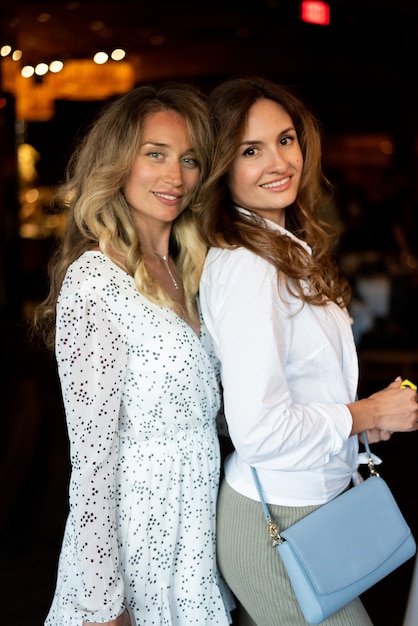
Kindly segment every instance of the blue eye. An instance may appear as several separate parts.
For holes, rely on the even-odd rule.
[[[199,166],[198,162],[195,158],[189,157],[185,157],[181,160],[184,165],[189,168],[192,169]]]

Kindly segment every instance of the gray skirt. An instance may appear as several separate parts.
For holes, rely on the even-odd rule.
[[[261,504],[238,493],[229,486],[224,479],[219,492],[217,519],[217,553],[219,568],[225,580],[241,605],[257,626],[308,626],[300,610],[285,569],[277,552],[273,547],[263,515]],[[323,626],[373,626],[371,621],[361,601],[358,598],[323,622]],[[316,506],[290,507],[268,505],[274,522],[280,520],[279,528],[286,528],[319,507]]]

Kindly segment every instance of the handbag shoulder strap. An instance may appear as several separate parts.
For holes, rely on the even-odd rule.
[[[362,431],[362,438],[363,444],[365,448],[368,459],[368,466],[370,474],[370,476],[379,476],[378,472],[375,470],[375,466],[370,448],[368,440],[366,431]]]
[[[269,532],[272,539],[273,547],[277,546],[278,544],[283,543],[284,540],[281,536],[277,528],[273,522],[271,518],[270,513],[264,498],[261,486],[258,475],[255,468],[252,466],[250,467],[252,474],[258,493],[262,507],[265,520],[268,526]]]
[[[269,511],[263,495],[263,494],[260,481],[257,473],[255,468],[251,465],[251,470],[252,474],[262,506],[265,519],[267,521],[270,517]]]

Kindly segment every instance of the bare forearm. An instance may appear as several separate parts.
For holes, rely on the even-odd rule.
[[[362,399],[347,405],[351,413],[353,420],[353,425],[351,434],[358,434],[364,430],[377,429],[392,432],[410,432],[418,429],[418,414],[417,393],[414,389],[400,387],[401,380],[399,379],[390,384],[388,387],[373,394],[367,398]]]

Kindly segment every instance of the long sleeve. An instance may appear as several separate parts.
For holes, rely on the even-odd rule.
[[[120,403],[127,363],[127,349],[125,341],[112,321],[102,302],[81,290],[61,299],[59,304],[57,330],[57,358],[71,448],[70,519],[76,530],[76,547],[80,578],[83,582],[78,587],[80,617],[91,621],[111,620],[122,611],[124,593],[119,564],[115,511],[115,481],[118,458],[118,424]]]

